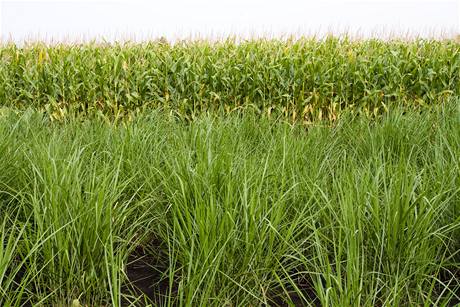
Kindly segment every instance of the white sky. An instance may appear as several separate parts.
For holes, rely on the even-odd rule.
[[[460,34],[460,0],[341,0],[314,1],[302,0],[226,0],[106,1],[0,1],[0,31],[2,40],[12,40],[19,43],[25,40],[68,41],[102,38],[109,40],[140,40],[162,36],[171,39],[189,37],[224,37],[230,34],[244,37],[249,36],[309,35],[314,34],[322,35],[327,32],[334,32],[338,34],[345,31],[363,36],[385,36],[390,34],[428,36],[444,34]]]

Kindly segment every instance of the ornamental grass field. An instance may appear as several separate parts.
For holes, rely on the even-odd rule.
[[[200,42],[169,44],[162,42],[125,46],[79,45],[34,45],[21,48],[11,45],[0,47],[0,306],[440,306],[454,306],[460,302],[460,72],[459,44],[451,41],[354,41],[343,39],[305,40],[296,41]]]

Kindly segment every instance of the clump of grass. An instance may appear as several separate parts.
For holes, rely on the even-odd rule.
[[[453,40],[380,41],[375,39],[358,41],[346,38],[329,38],[321,40],[303,38],[296,40],[254,40],[239,42],[230,39],[219,42],[196,41],[182,42],[172,45],[162,41],[139,44],[113,45],[93,44],[48,46],[41,44],[33,44],[20,48],[12,44],[0,47],[0,104],[22,108],[32,107],[44,110],[54,119],[61,119],[72,114],[101,114],[113,118],[128,117],[141,109],[162,108],[169,112],[191,119],[202,112],[219,110],[226,113],[242,109],[251,109],[269,117],[282,116],[293,120],[310,122],[319,119],[336,119],[345,108],[372,115],[383,112],[396,104],[418,107],[440,103],[447,97],[460,94],[460,61],[459,44]]]
[[[460,243],[460,112],[457,99],[447,104],[419,112],[396,109],[377,119],[347,115],[333,124],[306,126],[261,118],[248,114],[218,118],[203,115],[188,123],[158,111],[135,118],[132,123],[107,123],[98,119],[57,123],[34,111],[0,116],[0,213],[0,239],[0,305],[15,306],[25,303],[51,305],[79,303],[93,305],[150,302],[160,305],[275,305],[290,304],[313,305],[450,305],[459,301]],[[142,248],[155,272],[143,283],[153,289],[161,289],[152,295],[132,291],[127,272],[136,248]]]

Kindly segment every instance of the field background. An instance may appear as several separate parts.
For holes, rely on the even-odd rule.
[[[460,93],[460,43],[453,40],[436,41],[419,39],[414,41],[395,40],[389,41],[340,39],[331,37],[323,40],[308,39],[292,40],[263,40],[243,41],[229,40],[213,43],[205,41],[168,43],[164,40],[143,44],[110,45],[96,44],[46,46],[35,43],[22,49],[10,44],[0,48],[0,99],[3,105],[24,108],[31,107],[47,111],[56,120],[70,113],[100,113],[116,117],[147,108],[162,108],[189,119],[202,112],[218,110],[227,113],[240,109],[251,108],[260,113],[305,121],[325,118],[335,119],[344,108],[367,114],[378,114],[397,104],[415,107],[437,104]]]

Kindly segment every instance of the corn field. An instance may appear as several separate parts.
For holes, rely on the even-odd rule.
[[[43,44],[33,44],[20,48],[14,45],[5,45],[0,48],[0,104],[22,108],[32,107],[47,111],[52,117],[58,119],[69,113],[88,114],[96,113],[120,117],[145,108],[162,108],[190,119],[201,112],[219,110],[226,113],[248,108],[268,116],[279,116],[305,121],[317,119],[336,119],[345,108],[372,115],[385,111],[393,105],[425,106],[442,102],[447,97],[460,94],[460,44],[454,41],[416,40],[408,42],[400,40],[386,41],[374,40],[354,41],[350,39],[331,38],[316,40],[303,38],[298,40],[256,40],[241,42],[230,40],[219,42],[195,41],[172,44],[162,41],[139,44],[110,45],[94,44],[47,46]]]

